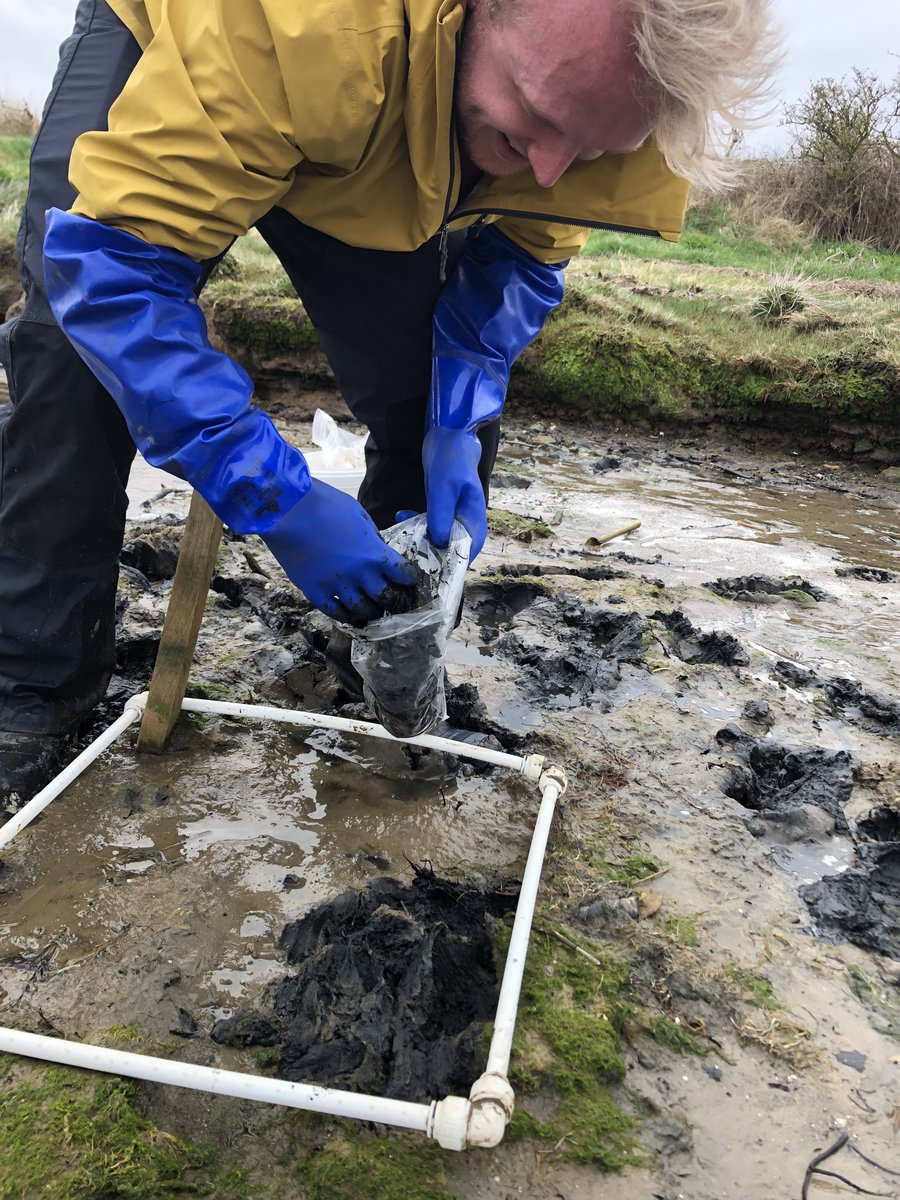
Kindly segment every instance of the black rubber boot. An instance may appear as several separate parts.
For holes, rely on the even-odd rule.
[[[10,816],[40,791],[59,773],[62,764],[65,739],[53,735],[7,732],[0,731],[0,821]]]

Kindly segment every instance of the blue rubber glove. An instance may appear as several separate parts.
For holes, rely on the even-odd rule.
[[[429,539],[436,547],[448,546],[454,519],[458,519],[468,532],[472,540],[469,561],[473,561],[482,548],[487,534],[487,514],[484,490],[477,470],[482,448],[476,433],[437,425],[427,432],[423,444],[423,462],[425,473]]]
[[[205,320],[193,294],[202,269],[181,252],[149,244],[126,232],[54,209],[49,211],[44,251],[47,292],[54,314],[73,345],[120,407],[134,441],[147,461],[191,482],[225,523],[237,532],[263,534],[292,581],[322,610],[350,621],[365,618],[389,582],[411,584],[416,574],[405,560],[385,545],[364,509],[353,499],[325,485],[312,483],[303,454],[284,441],[266,414],[251,404],[252,381],[235,362],[209,345]]]
[[[482,450],[475,431],[500,415],[505,399],[511,365],[542,328],[548,314],[561,302],[564,288],[563,265],[544,265],[491,226],[468,235],[464,253],[437,303],[434,314],[432,375],[423,448],[429,537],[436,546],[447,546],[454,517],[458,518],[472,536],[471,562],[483,547],[487,527],[485,496],[477,469]]]
[[[370,517],[354,498],[314,478],[307,494],[264,535],[263,539],[291,580],[315,606],[334,619],[360,627],[392,610],[396,602],[396,588],[414,585],[417,578],[413,565],[386,545]]]

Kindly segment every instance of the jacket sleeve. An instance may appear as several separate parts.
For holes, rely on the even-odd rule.
[[[216,256],[284,197],[304,156],[294,124],[273,42],[276,32],[269,21],[266,0],[204,0],[198,3],[162,4],[153,36],[110,110],[107,129],[85,132],[75,143],[70,162],[70,179],[78,195],[71,211],[134,234],[150,244],[173,248],[199,262]]]
[[[242,369],[208,343],[205,320],[194,295],[201,268],[176,250],[150,245],[128,233],[85,218],[50,209],[44,251],[47,295],[60,326],[122,411],[135,442],[148,462],[189,481],[233,530],[243,533],[265,533],[310,490],[310,476],[302,454],[283,440],[266,414],[251,404],[252,382]]]
[[[580,254],[593,231],[589,228],[535,220],[526,218],[500,217],[496,223],[496,229],[506,237],[541,263],[554,264],[570,260]]]

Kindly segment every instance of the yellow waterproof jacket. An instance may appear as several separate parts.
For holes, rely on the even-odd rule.
[[[633,153],[573,164],[551,189],[540,188],[529,171],[509,178],[484,177],[468,197],[460,198],[460,159],[453,121],[454,78],[466,0],[108,0],[144,52],[110,114],[109,131],[85,133],[76,143],[69,175],[79,195],[72,211],[182,252],[198,262],[216,256],[276,204],[301,221],[348,244],[375,249],[412,250],[444,229],[496,219],[505,234],[545,263],[558,262],[577,254],[594,225],[678,239],[688,186],[669,171],[652,142]]]

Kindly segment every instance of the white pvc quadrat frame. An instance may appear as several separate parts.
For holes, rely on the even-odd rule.
[[[414,1103],[191,1064],[0,1027],[0,1050],[81,1068],[251,1100],[255,1100],[419,1131],[449,1150],[499,1145],[513,1112],[514,1094],[507,1077],[521,986],[538,887],[556,801],[566,788],[565,772],[539,755],[520,757],[427,734],[398,740],[378,724],[322,714],[254,705],[185,698],[182,711],[269,720],[303,726],[333,729],[426,747],[513,770],[538,784],[542,796],[521,885],[500,991],[486,1069],[472,1087],[468,1097],[450,1097],[428,1103]],[[129,699],[121,716],[0,829],[1,850],[130,726],[142,719],[148,693],[141,693]]]

